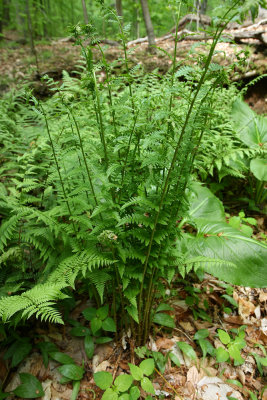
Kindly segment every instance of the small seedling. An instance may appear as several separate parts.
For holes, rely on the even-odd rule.
[[[152,375],[155,367],[154,360],[152,359],[146,359],[140,363],[139,367],[135,365],[129,363],[130,370],[130,374],[123,374],[118,376],[113,383],[113,378],[111,373],[103,371],[94,374],[94,379],[97,386],[101,389],[105,391],[102,397],[102,400],[138,400],[140,397],[140,385],[144,392],[154,395],[155,391],[151,380],[147,377]],[[147,399],[152,398],[153,397],[147,397]],[[136,382],[136,384],[132,383]]]
[[[235,366],[243,364],[245,360],[241,357],[241,351],[246,345],[246,341],[244,340],[245,336],[245,330],[246,326],[243,326],[233,332],[237,335],[234,337],[230,336],[227,332],[221,329],[218,329],[218,335],[220,340],[223,345],[227,346],[227,350],[223,347],[218,347],[216,350],[216,358],[218,362],[227,362],[230,358],[234,360],[234,364]]]

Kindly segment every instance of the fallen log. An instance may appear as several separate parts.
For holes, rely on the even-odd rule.
[[[223,40],[226,42],[233,42],[240,43],[242,40],[255,39],[266,45],[267,45],[267,30],[262,29],[260,30],[243,30],[225,31],[222,36]],[[178,33],[178,39],[186,41],[197,41],[213,39],[211,35],[195,33],[187,30],[183,30]],[[131,47],[131,46],[139,44],[148,42],[147,37],[144,37],[131,41],[127,43],[127,47]],[[174,34],[169,34],[162,37],[156,39],[156,43],[175,38]]]

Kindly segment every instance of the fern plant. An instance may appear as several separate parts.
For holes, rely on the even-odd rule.
[[[214,111],[216,98],[227,79],[224,70],[212,63],[214,52],[222,31],[232,16],[239,1],[235,3],[219,25],[215,26],[213,43],[206,44],[207,52],[199,55],[197,67],[192,71],[176,65],[177,35],[172,70],[160,80],[155,73],[138,82],[139,68],[130,69],[126,45],[127,27],[123,27],[119,18],[107,9],[108,17],[118,23],[124,54],[120,62],[124,71],[120,77],[113,74],[103,52],[99,62],[94,61],[93,45],[100,48],[92,25],[76,26],[72,33],[81,49],[86,63],[80,80],[71,78],[65,72],[62,84],[57,86],[53,97],[43,104],[31,96],[28,114],[29,132],[34,132],[23,151],[17,151],[26,140],[19,124],[14,125],[20,136],[14,150],[7,140],[4,149],[7,155],[2,167],[7,169],[6,181],[1,190],[0,197],[1,214],[4,218],[1,229],[2,296],[0,300],[0,315],[5,322],[29,318],[33,315],[54,322],[62,322],[56,303],[67,295],[67,288],[79,285],[99,304],[110,302],[118,330],[130,330],[139,344],[145,342],[150,331],[152,310],[155,296],[162,280],[171,281],[177,271],[183,272],[187,265],[191,268],[208,268],[213,265],[225,268],[233,265],[231,261],[207,253],[204,258],[194,246],[194,256],[188,256],[182,245],[186,234],[181,223],[189,214],[188,189],[196,160],[204,136],[211,132],[210,122],[219,118]],[[100,70],[105,72],[105,80],[101,83],[97,77]],[[191,77],[187,83],[178,80],[186,74]],[[177,28],[179,19],[179,6],[177,12]],[[10,172],[9,161],[15,169]],[[89,40],[90,45],[86,46],[84,39]],[[47,80],[54,89],[54,82]]]

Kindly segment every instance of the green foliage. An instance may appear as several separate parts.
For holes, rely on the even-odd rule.
[[[1,101],[3,139],[1,169],[4,176],[0,186],[0,210],[2,218],[0,245],[1,286],[0,313],[3,322],[15,324],[34,315],[42,320],[58,323],[63,323],[59,307],[77,288],[94,300],[98,307],[84,310],[83,315],[90,323],[90,329],[80,324],[73,327],[72,334],[84,337],[87,356],[92,358],[94,342],[103,343],[109,340],[101,331],[121,334],[130,327],[135,339],[141,344],[147,340],[152,322],[173,328],[174,321],[163,305],[154,312],[153,307],[154,296],[160,292],[163,280],[170,282],[178,271],[184,274],[192,270],[206,270],[221,278],[235,283],[256,286],[266,285],[263,263],[266,252],[266,246],[247,237],[225,223],[223,206],[209,190],[193,182],[192,175],[199,167],[206,169],[207,162],[202,157],[212,143],[202,147],[214,126],[223,119],[216,104],[228,79],[227,73],[212,62],[216,44],[219,40],[224,25],[216,27],[213,43],[206,43],[207,54],[200,54],[195,67],[188,72],[184,67],[176,68],[176,61],[170,72],[159,80],[155,72],[141,79],[139,67],[130,70],[125,42],[128,27],[121,25],[113,10],[106,10],[111,21],[119,23],[120,37],[125,48],[122,76],[113,75],[103,52],[101,61],[94,63],[92,45],[101,48],[92,25],[78,25],[73,28],[76,45],[80,45],[86,66],[79,81],[65,73],[60,85],[45,77],[54,94],[48,101],[41,102],[27,94],[23,97],[24,105],[17,99],[7,98]],[[231,88],[222,92],[224,105],[233,92]],[[140,385],[150,391],[150,384],[145,377]],[[100,69],[106,74],[102,83],[97,79]],[[204,310],[198,309],[198,316],[209,318]],[[227,116],[225,126],[217,128],[220,134],[229,123]],[[65,379],[72,379],[67,376],[64,364],[61,368]],[[185,223],[193,228],[191,233],[186,232]],[[180,81],[179,77],[187,75],[188,81]],[[222,22],[226,24],[231,17],[227,15]]]
[[[242,365],[245,361],[241,355],[241,350],[246,346],[245,335],[245,331],[246,325],[238,329],[236,333],[235,337],[231,337],[228,332],[218,328],[218,335],[220,340],[222,344],[226,346],[226,348],[222,347],[218,347],[215,352],[217,361],[220,362],[225,362],[229,360],[229,358],[233,359],[235,365]]]
[[[102,400],[114,399],[115,400],[120,399],[122,400],[127,399],[134,400],[139,398],[140,394],[139,386],[147,393],[154,394],[154,389],[151,380],[147,377],[152,375],[155,367],[154,360],[149,358],[145,360],[140,363],[139,367],[133,364],[129,364],[131,374],[122,374],[117,377],[113,384],[113,378],[111,373],[103,371],[94,374],[94,380],[96,385],[101,389],[105,391],[102,397]],[[133,383],[137,380],[136,384]]]
[[[31,374],[27,373],[21,373],[20,375],[21,385],[20,385],[14,390],[14,394],[19,397],[27,399],[43,397],[45,393],[44,392],[41,384],[37,378]]]

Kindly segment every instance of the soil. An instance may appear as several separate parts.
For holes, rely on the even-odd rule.
[[[0,95],[13,88],[19,88],[23,83],[27,82],[30,88],[33,88],[35,96],[43,99],[51,94],[47,85],[41,78],[47,75],[56,80],[61,80],[64,69],[72,76],[76,76],[81,73],[84,64],[81,59],[79,47],[74,45],[68,37],[47,43],[35,44],[38,56],[38,68],[28,45],[22,44],[13,40],[6,43],[0,50],[1,61],[0,68]],[[256,77],[267,73],[267,64],[266,59],[267,47],[254,39],[249,39],[241,44],[219,43],[217,47],[218,52],[215,61],[227,67],[241,56],[245,57],[242,63],[239,62],[231,74],[231,79],[240,84],[245,84]],[[174,38],[164,39],[159,38],[156,43],[159,48],[155,54],[150,54],[147,49],[147,43],[134,44],[129,46],[129,67],[139,66],[141,75],[147,72],[155,71],[160,75],[167,73],[172,63],[167,53],[172,54],[174,49]],[[266,77],[248,90],[246,101],[258,112],[267,113],[267,104],[266,100],[267,90],[267,82]],[[123,57],[122,47],[102,44],[107,60],[112,63],[112,73],[124,68],[122,62],[116,60]],[[177,64],[192,64],[192,55],[189,51],[196,42],[187,40],[178,43]],[[4,35],[15,39],[15,33],[9,32]],[[95,49],[95,59],[100,58],[100,52]],[[200,52],[204,48],[198,45],[195,51]],[[249,54],[246,58],[244,53],[247,49]],[[103,79],[102,75],[100,71],[100,79]]]

